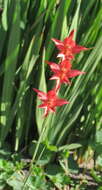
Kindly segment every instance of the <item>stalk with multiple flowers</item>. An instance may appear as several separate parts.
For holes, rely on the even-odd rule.
[[[73,39],[75,30],[73,30],[68,37],[65,38],[64,41],[61,41],[54,38],[52,38],[52,40],[55,44],[59,52],[57,56],[60,60],[58,64],[57,64],[53,62],[47,62],[52,72],[54,73],[50,79],[51,80],[56,80],[56,82],[54,88],[46,93],[34,88],[33,90],[36,92],[39,98],[42,102],[41,106],[40,104],[39,107],[40,108],[44,108],[44,117],[46,117],[49,113],[50,112],[55,112],[57,106],[61,106],[69,103],[67,100],[59,98],[57,95],[58,92],[60,88],[63,83],[68,84],[70,85],[71,83],[69,79],[85,73],[81,71],[72,69],[72,62],[74,58],[75,54],[82,52],[80,51],[88,50],[88,48],[78,45],[76,43]]]

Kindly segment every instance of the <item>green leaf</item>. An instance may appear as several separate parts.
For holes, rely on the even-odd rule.
[[[96,162],[96,166],[101,169],[102,167],[102,154],[101,154],[97,157]]]
[[[5,31],[7,31],[8,27],[8,21],[7,20],[8,16],[8,12],[9,0],[5,0],[4,3],[4,10],[2,16],[2,24]]]
[[[96,132],[96,143],[98,143],[102,144],[102,130],[100,130]]]
[[[16,172],[7,180],[7,184],[11,186],[13,189],[14,190],[22,190],[24,177],[23,177],[19,171],[18,173]]]
[[[71,181],[69,177],[62,173],[58,173],[55,175],[47,175],[52,182],[53,182],[56,187],[60,189],[63,188],[64,185],[66,185],[70,184]]]
[[[5,67],[4,80],[3,84],[2,99],[2,103],[1,112],[5,113],[2,115],[1,116],[1,124],[3,127],[1,128],[0,137],[0,141],[3,142],[9,130],[8,122],[9,118],[9,113],[11,109],[11,105],[13,97],[13,92],[14,88],[13,83],[15,74],[17,59],[19,49],[20,31],[20,3],[18,0],[15,4],[15,8],[13,13],[13,18],[12,23],[11,30],[9,38],[9,42],[8,46],[7,55],[5,63]],[[16,32],[16,37],[15,35]]]
[[[47,91],[46,86],[45,71],[45,49],[43,49],[43,54],[42,63],[39,63],[39,72],[38,76],[39,80],[39,84],[38,89],[44,92],[46,92]],[[43,110],[40,108],[38,108],[38,104],[39,106],[41,102],[39,99],[40,98],[37,98],[37,102],[36,113],[36,118],[38,130],[38,131],[40,135],[42,129],[42,125],[44,121],[43,114],[44,110]]]
[[[66,145],[59,147],[58,151],[59,149],[59,151],[64,150],[71,150],[76,149],[82,147],[82,145],[77,143],[72,143],[74,144]]]
[[[81,4],[81,0],[77,0],[77,9],[73,18],[70,29],[70,32],[74,29],[77,31],[79,19],[80,8]],[[76,36],[75,37],[76,39]]]

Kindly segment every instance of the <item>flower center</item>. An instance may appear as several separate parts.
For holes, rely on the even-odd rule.
[[[55,99],[48,99],[48,102],[47,100],[48,107],[53,108],[55,105]]]

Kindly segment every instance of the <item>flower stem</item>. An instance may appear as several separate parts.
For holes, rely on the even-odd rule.
[[[41,133],[38,141],[33,155],[30,165],[29,172],[24,182],[24,184],[22,188],[22,190],[24,190],[26,184],[28,179],[30,176],[32,171],[32,167],[36,157],[38,149],[39,149],[40,144],[42,140],[42,138],[45,132],[46,128],[46,122],[47,118],[45,118],[45,119],[42,126],[42,132]],[[44,126],[44,127],[43,128],[43,126]]]

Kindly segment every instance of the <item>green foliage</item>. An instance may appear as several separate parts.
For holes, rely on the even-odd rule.
[[[37,190],[39,189],[44,190],[48,190],[54,188],[54,186],[59,187],[59,188],[62,187],[67,184],[71,183],[71,181],[69,177],[65,175],[62,169],[56,165],[56,166],[53,167],[53,173],[50,172],[52,171],[50,165],[47,167],[46,168],[46,172],[44,172],[43,168],[33,165],[32,167],[31,174],[28,179],[26,185],[24,189],[26,190],[27,189],[31,190],[33,189]],[[28,167],[27,164],[26,160],[18,161],[19,154],[18,156],[17,154],[12,156],[14,158],[11,160],[8,160],[0,159],[0,189],[4,189],[4,188],[16,190],[21,190],[23,189],[24,181],[25,176],[28,175],[28,172],[26,168]],[[58,167],[59,168],[61,169],[59,171]],[[46,179],[49,178],[49,181]],[[9,158],[11,159],[11,157]]]
[[[59,173],[53,176],[49,175],[48,176],[52,182],[53,182],[56,187],[60,189],[63,188],[64,185],[67,185],[71,183],[71,181],[69,177],[64,175],[65,174]]]
[[[8,188],[9,185],[10,187],[13,186],[13,189],[17,190],[22,188],[21,187],[23,184],[22,178],[23,180],[23,178],[21,170],[25,167],[25,163],[21,161],[21,162],[16,160],[16,161],[15,163],[13,159],[12,161],[8,160],[0,159],[0,189]]]
[[[91,146],[98,156],[102,153],[101,149],[102,143],[102,133],[101,129],[102,125],[102,90],[101,86],[102,82],[102,29],[102,0],[97,0],[86,1],[80,0],[73,1],[71,0],[40,0],[31,1],[29,0],[5,0],[4,2],[0,0],[0,6],[3,10],[0,14],[0,77],[0,85],[1,89],[0,94],[0,147],[4,147],[8,142],[10,149],[17,151],[22,149],[22,147],[26,149],[26,154],[32,141],[38,138],[45,126],[46,129],[38,148],[36,156],[38,158],[48,154],[48,159],[42,160],[42,165],[46,165],[43,162],[47,163],[54,159],[57,153],[60,154],[60,151],[64,151],[67,158],[67,153],[78,148],[78,150],[82,155],[87,150],[88,146]],[[73,62],[73,67],[86,72],[86,75],[77,77],[73,80],[71,86],[63,85],[60,90],[59,96],[64,98],[70,101],[70,104],[57,109],[56,114],[50,114],[46,120],[42,116],[43,111],[37,107],[40,103],[32,89],[33,88],[37,88],[46,92],[48,89],[52,89],[54,83],[48,80],[51,74],[44,60],[52,61],[56,61],[56,51],[53,43],[51,40],[52,37],[63,40],[72,29],[76,29],[75,38],[78,44],[88,47],[93,47],[89,51],[78,54]],[[19,180],[21,174],[13,173],[11,178],[14,177]],[[35,149],[32,144],[31,156],[33,154]],[[43,183],[43,179],[39,177],[38,182],[42,180],[42,187],[44,190]],[[32,184],[34,179],[29,179],[29,184]],[[8,179],[8,184],[13,185],[12,181]],[[63,184],[64,178],[63,178],[61,183]],[[38,159],[39,163],[41,159]]]

